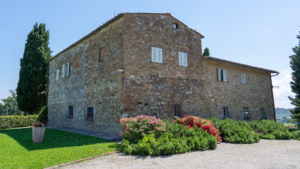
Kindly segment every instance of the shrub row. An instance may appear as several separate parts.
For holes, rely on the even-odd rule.
[[[165,155],[179,153],[183,153],[191,151],[198,150],[215,149],[217,146],[217,138],[202,129],[195,126],[194,128],[189,128],[180,124],[171,123],[166,123],[166,131],[157,137],[156,138],[154,133],[148,135],[144,134],[143,139],[139,140],[136,144],[131,142],[128,140],[123,138],[121,145],[121,151],[127,154],[150,155]]]
[[[214,127],[211,121],[194,116],[186,116],[188,117],[178,119],[173,122],[176,123],[184,125],[188,127],[189,128],[193,128],[195,126],[199,128],[201,128],[205,131],[206,131],[213,136],[215,136],[217,138],[218,142],[221,142],[222,140],[220,136],[220,132]]]
[[[248,123],[244,121],[236,121],[232,119],[226,118],[225,120],[221,120],[216,118],[212,118],[209,120],[211,120],[214,126],[218,129],[219,129],[221,137],[224,142],[235,143],[255,143],[260,141],[259,135],[255,133]]]
[[[19,127],[23,127],[30,126],[37,121],[37,117],[36,115],[33,115],[29,116],[0,116],[0,129],[14,128]]]
[[[290,134],[288,127],[286,127],[283,125],[279,123],[277,123],[273,120],[262,120],[258,121],[253,121],[249,122],[249,124],[254,131],[258,134],[260,138],[265,139],[291,139],[293,136],[291,132]]]

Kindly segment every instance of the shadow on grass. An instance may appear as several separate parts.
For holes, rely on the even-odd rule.
[[[18,142],[19,144],[28,150],[31,151],[35,150],[48,149],[67,147],[80,146],[96,144],[103,143],[111,143],[110,141],[103,139],[95,137],[80,134],[62,131],[54,129],[46,129],[44,137],[42,143],[33,143],[32,138],[32,128],[18,128],[14,129],[8,129],[0,130],[1,135],[6,135]],[[108,146],[111,148],[117,148],[120,146],[117,144],[113,144]]]

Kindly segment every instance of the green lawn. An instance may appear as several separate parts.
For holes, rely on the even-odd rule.
[[[57,165],[70,162],[88,157],[96,156],[105,153],[117,150],[118,144],[110,142],[106,140],[94,137],[73,133],[51,129],[46,129],[44,138],[42,143],[33,143],[32,138],[32,128],[18,128],[12,129],[0,130],[0,152],[0,169],[15,168],[31,168],[29,169],[38,168],[43,168]]]

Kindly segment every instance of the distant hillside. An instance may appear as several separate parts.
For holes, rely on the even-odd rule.
[[[279,108],[275,108],[276,118],[284,118],[282,117],[290,118],[291,112],[290,114],[290,109]]]
[[[277,122],[285,124],[286,123],[291,123],[287,120],[291,119],[290,114],[291,116],[290,109],[279,108],[275,108],[275,110]]]

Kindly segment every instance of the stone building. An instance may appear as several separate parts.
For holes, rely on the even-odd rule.
[[[168,13],[126,13],[118,15],[62,51],[49,60],[48,92],[49,126],[55,126],[77,128],[117,134],[120,130],[119,121],[120,117],[132,117],[138,115],[149,115],[161,118],[170,118],[177,116],[195,115],[205,118],[213,117],[222,118],[228,117],[238,120],[258,120],[262,118],[275,119],[274,102],[272,89],[271,74],[277,71],[260,68],[211,57],[202,56],[201,40],[204,36],[188,27]]]

